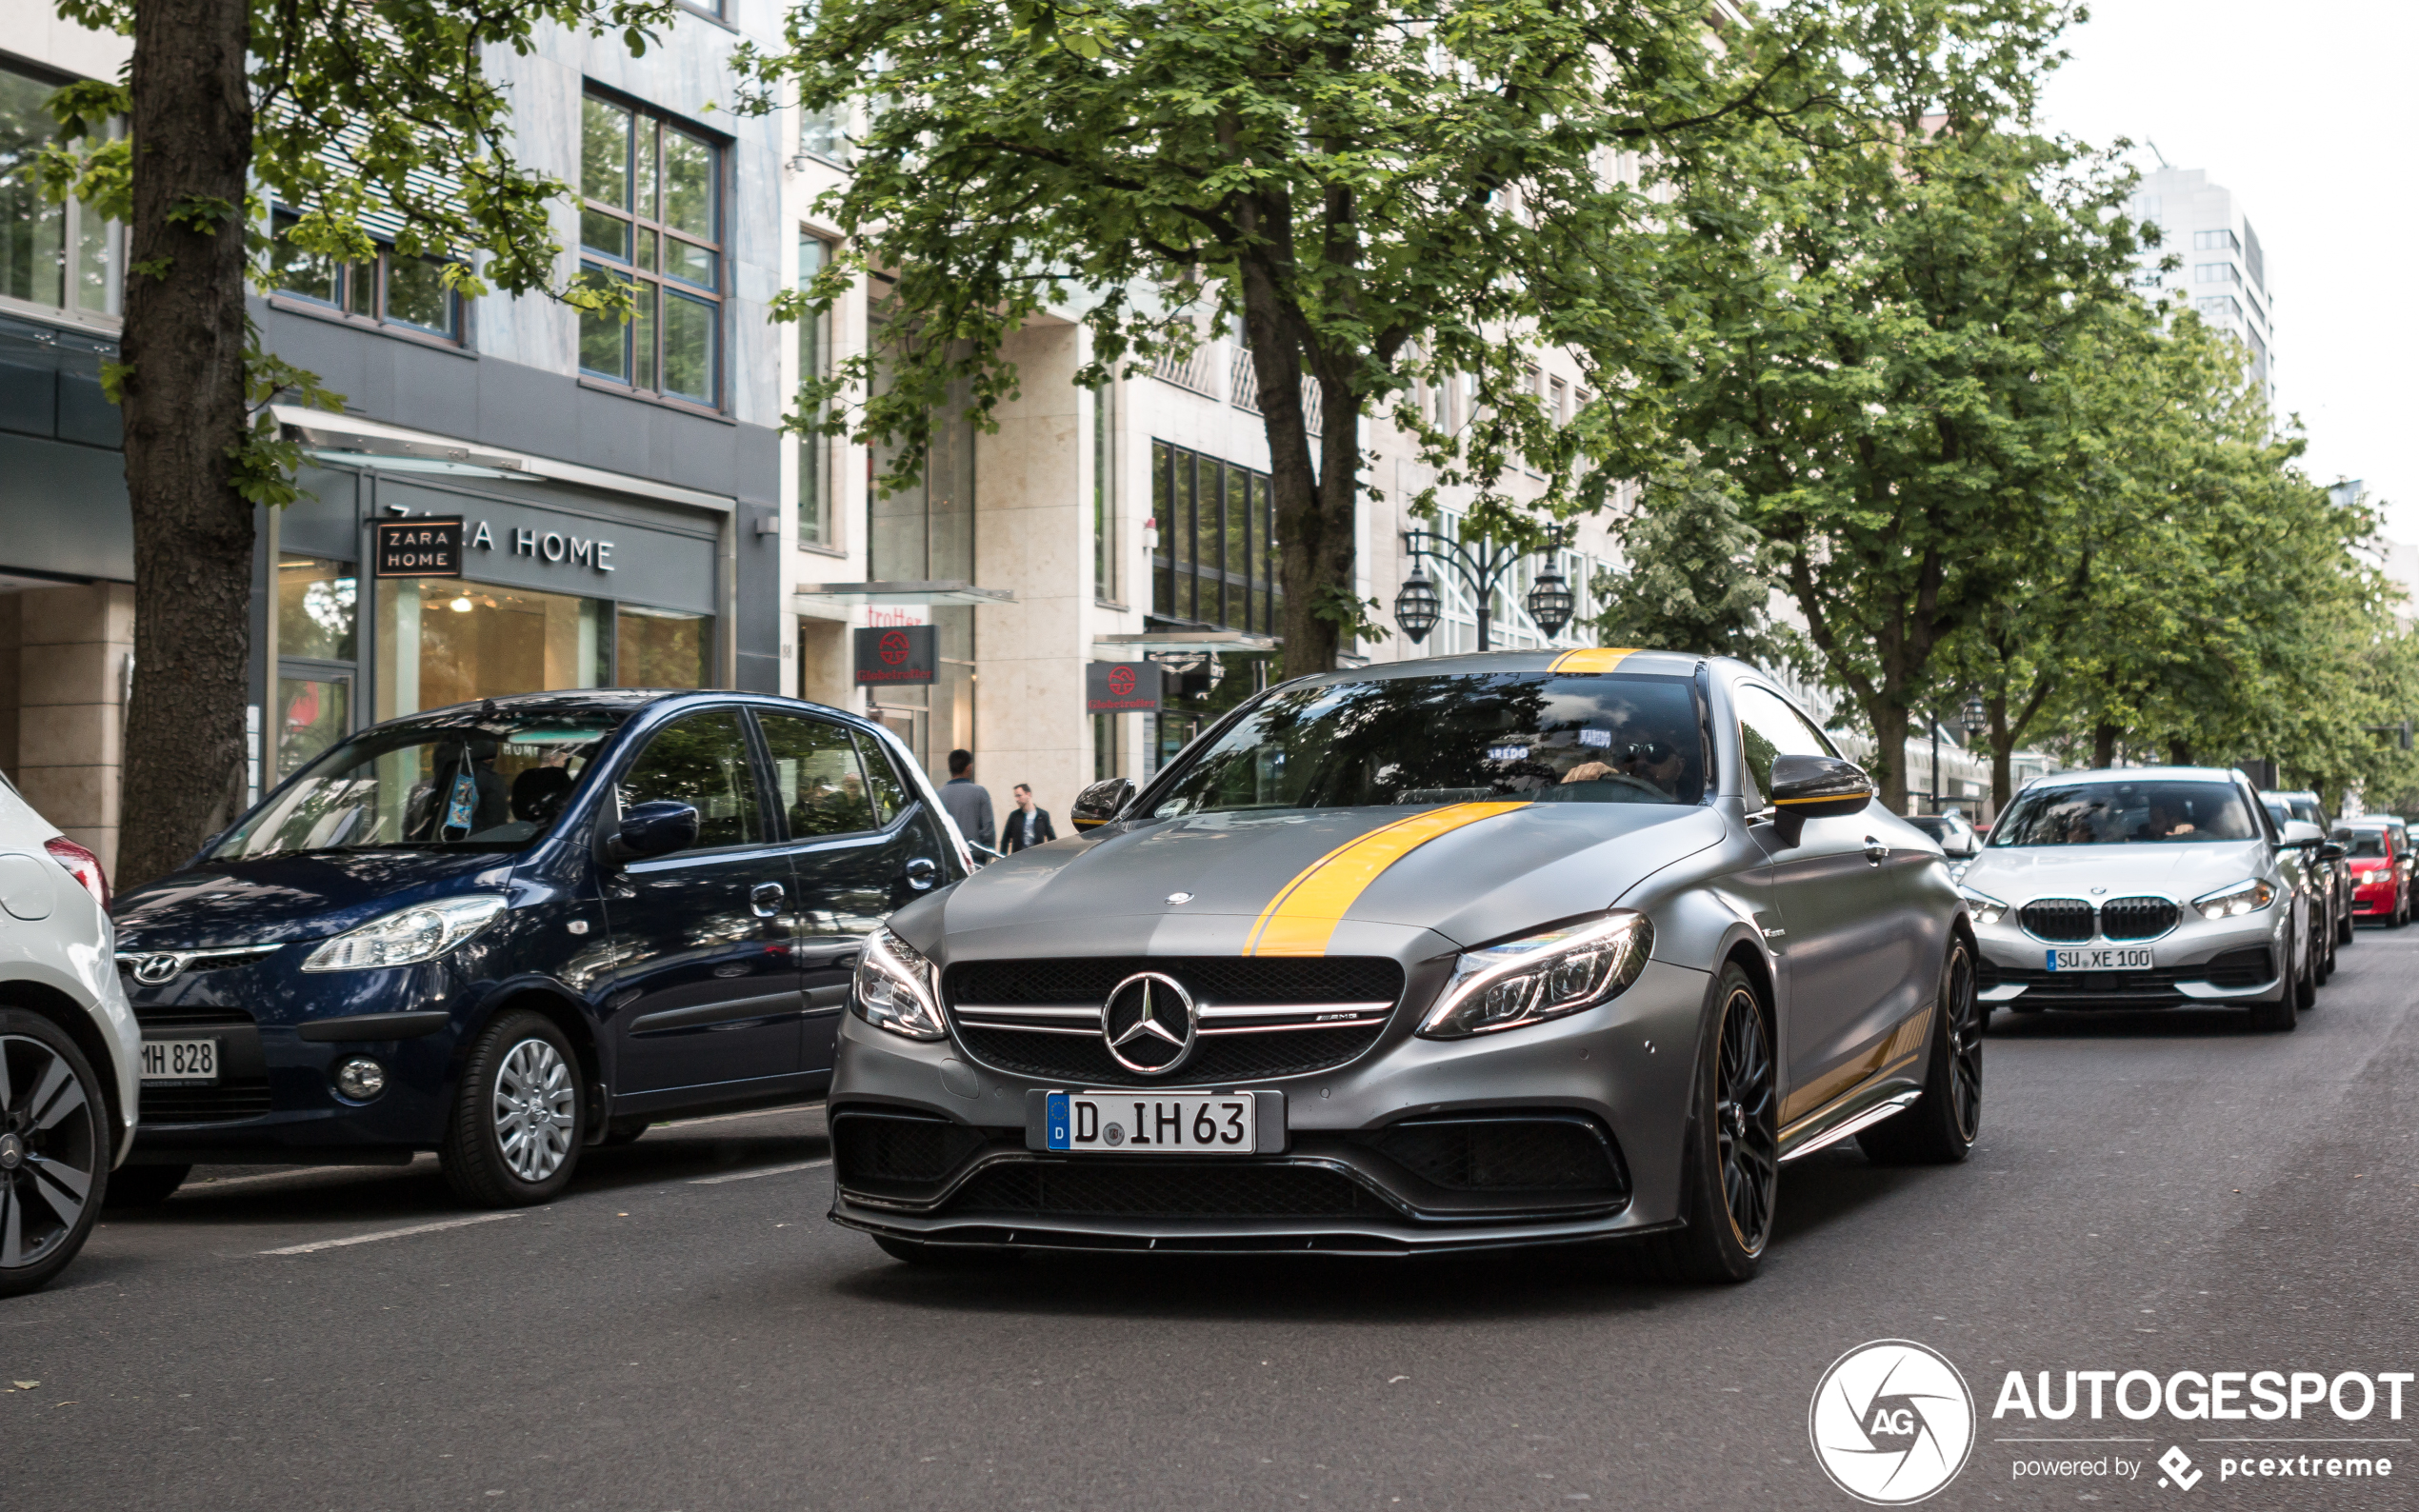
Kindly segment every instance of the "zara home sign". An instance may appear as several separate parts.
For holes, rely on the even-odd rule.
[[[561,532],[514,527],[510,530],[511,554],[535,558],[547,563],[590,567],[604,574],[616,571],[610,559],[615,547],[614,542],[570,535]],[[468,546],[480,549],[496,550],[496,542],[486,521],[475,525]]]

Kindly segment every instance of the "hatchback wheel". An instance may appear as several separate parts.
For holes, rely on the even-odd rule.
[[[1753,1278],[1771,1232],[1777,1195],[1777,1073],[1764,1005],[1751,979],[1735,962],[1726,965],[1716,985],[1721,998],[1711,1044],[1700,1057],[1694,1107],[1683,1154],[1682,1229],[1631,1242],[1629,1258],[1652,1279],[1705,1283],[1738,1283]]]
[[[552,1199],[569,1184],[587,1130],[576,1056],[562,1030],[544,1016],[524,1010],[505,1013],[480,1035],[466,1064],[444,1137],[440,1160],[449,1184],[463,1201],[490,1207],[519,1206]]]
[[[109,1124],[102,1085],[84,1056],[63,1031],[44,1018],[23,1011],[0,1011],[0,1296],[17,1295],[44,1286],[70,1263],[90,1232],[106,1196],[109,1174]]]

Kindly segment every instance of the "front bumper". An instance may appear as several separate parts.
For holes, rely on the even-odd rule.
[[[264,959],[217,969],[191,969],[156,987],[126,980],[133,1013],[145,1040],[210,1038],[219,1041],[220,1077],[211,1084],[146,1084],[131,1161],[151,1164],[408,1160],[412,1151],[436,1148],[460,1027],[473,1007],[465,985],[446,961],[356,973],[302,975],[294,968],[301,952],[290,947]],[[387,1069],[387,1088],[373,1101],[356,1104],[336,1092],[332,1078],[336,1064],[355,1055],[371,1056]],[[359,1018],[382,1038],[326,1038],[330,1027]]]
[[[2389,877],[2376,881],[2356,884],[2352,892],[2352,912],[2355,917],[2384,917],[2391,915],[2395,910],[2397,886]]]
[[[2182,920],[2165,935],[2147,941],[2052,942],[2037,938],[2022,927],[2013,907],[1999,924],[1975,926],[1982,962],[1978,996],[1984,1004],[2062,1008],[2133,1008],[2271,1002],[2288,989],[2289,908],[2283,899],[2267,909],[2234,920],[2209,921],[2187,906]],[[2109,946],[2149,947],[2156,965],[2148,971],[2058,972],[2049,966],[2056,949]]]
[[[978,1064],[956,1041],[911,1043],[849,1016],[842,1032],[830,1105],[834,1137],[836,1224],[925,1243],[1067,1249],[1400,1254],[1575,1242],[1645,1232],[1677,1221],[1680,1158],[1694,1045],[1709,983],[1706,974],[1653,961],[1626,993],[1602,1007],[1529,1028],[1457,1042],[1420,1041],[1410,1031],[1425,1002],[1417,977],[1376,1044],[1358,1058],[1328,1070],[1247,1084],[1285,1094],[1286,1144],[1275,1154],[1219,1157],[1057,1156],[1028,1148],[1027,1093],[1082,1089]],[[902,1182],[851,1131],[851,1120],[924,1122],[930,1162]],[[1437,1130],[1476,1125],[1520,1157],[1436,1157]],[[1605,1162],[1591,1167],[1580,1157],[1589,1139],[1601,1143]],[[1131,1094],[1213,1088],[1179,1080]]]

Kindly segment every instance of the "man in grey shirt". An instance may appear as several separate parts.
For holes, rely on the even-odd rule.
[[[940,789],[940,799],[963,836],[973,845],[991,847],[998,833],[991,798],[987,789],[972,781],[973,753],[966,749],[951,750],[947,761],[951,779]]]

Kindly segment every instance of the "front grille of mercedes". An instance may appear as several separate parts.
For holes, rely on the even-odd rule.
[[[1309,1074],[1339,1065],[1364,1053],[1377,1041],[1402,994],[1405,979],[1399,964],[1384,958],[1170,957],[977,962],[951,966],[943,988],[958,1041],[972,1058],[1001,1071],[1084,1086],[1223,1084]],[[1145,969],[1165,974],[1185,985],[1201,1015],[1198,1039],[1190,1058],[1171,1074],[1149,1077],[1130,1070],[1109,1055],[1096,1012],[1120,982]]]

